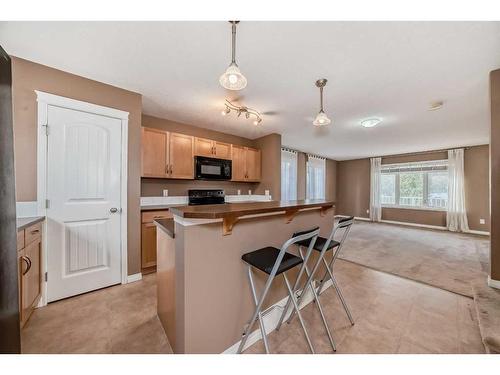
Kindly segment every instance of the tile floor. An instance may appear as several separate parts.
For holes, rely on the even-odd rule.
[[[321,296],[339,353],[484,353],[472,299],[344,261],[339,261],[336,265],[337,278],[351,307],[357,324],[351,326],[333,290],[329,289]],[[171,353],[171,349],[156,314],[156,299],[155,274],[144,276],[142,281],[108,288],[50,304],[35,311],[22,334],[22,348],[24,353]],[[308,353],[308,349],[296,319],[270,336],[271,350],[275,353]],[[317,353],[332,353],[316,308],[312,303],[303,310]],[[246,353],[263,353],[263,347],[260,341],[248,349]]]

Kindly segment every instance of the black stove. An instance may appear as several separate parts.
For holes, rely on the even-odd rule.
[[[221,204],[225,204],[225,197],[224,190],[220,189],[189,189],[188,192],[188,205],[200,205]]]

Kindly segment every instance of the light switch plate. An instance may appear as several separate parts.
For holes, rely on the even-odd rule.
[[[480,224],[485,224],[485,219],[481,219],[479,220]]]

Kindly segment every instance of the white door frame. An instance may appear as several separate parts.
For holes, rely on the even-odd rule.
[[[105,116],[121,120],[122,143],[121,148],[121,218],[120,222],[121,242],[121,280],[122,284],[126,284],[128,275],[127,264],[127,211],[128,155],[128,124],[129,112],[72,99],[36,90],[38,107],[37,128],[37,211],[39,216],[47,216],[46,202],[47,192],[47,144],[48,140],[46,136],[50,130],[48,127],[48,107],[52,106],[75,110],[83,112]],[[47,270],[47,236],[47,225],[44,224],[42,250],[44,254],[42,258],[42,276]],[[43,283],[41,305],[47,305],[47,284],[43,277]]]

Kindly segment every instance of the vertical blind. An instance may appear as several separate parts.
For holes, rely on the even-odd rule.
[[[281,200],[297,200],[297,152],[295,151],[283,148],[281,150]]]
[[[312,155],[308,155],[307,168],[307,173],[306,182],[307,188],[306,199],[325,199],[326,163],[326,159],[322,158]]]

